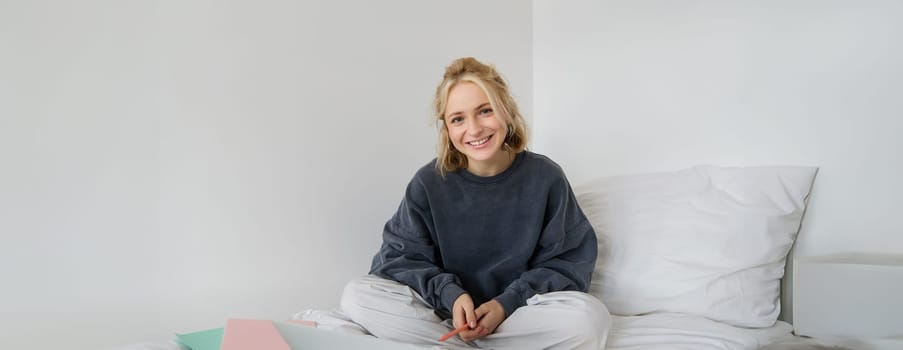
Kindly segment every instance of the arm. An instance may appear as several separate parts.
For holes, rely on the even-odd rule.
[[[434,309],[451,311],[455,300],[466,291],[460,287],[461,283],[457,276],[446,272],[439,266],[439,253],[431,235],[433,231],[431,213],[421,184],[415,178],[408,186],[404,198],[397,211],[384,227],[383,244],[373,260],[370,273],[402,283],[410,287],[422,296]]]
[[[530,269],[513,282],[496,299],[502,306],[507,316],[518,308],[526,304],[526,300],[536,294],[568,290],[587,291],[595,264],[598,250],[595,233],[588,220],[580,209],[569,185],[563,176],[553,184],[549,191],[546,207],[544,223],[536,251],[530,261]]]

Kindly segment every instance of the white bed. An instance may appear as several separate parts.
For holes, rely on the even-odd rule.
[[[828,343],[792,336],[792,325],[777,319],[780,312],[780,285],[788,253],[800,228],[808,197],[817,169],[810,167],[729,167],[699,166],[676,172],[602,178],[575,187],[575,194],[599,237],[599,257],[590,292],[604,302],[614,316],[607,348],[615,350],[733,350],[784,349]],[[362,334],[362,330],[336,312],[309,310],[297,314],[292,318],[316,321],[323,330]],[[118,348],[122,350],[179,350],[174,342],[163,339],[157,343],[136,344]],[[853,349],[878,349],[861,343],[849,347]]]
[[[898,349],[900,344],[882,343],[878,342],[868,343],[845,340],[818,340],[796,337],[791,334],[792,326],[786,322],[778,321],[771,327],[750,329],[732,326],[697,316],[681,314],[666,313],[640,316],[613,316],[613,326],[610,332],[607,350],[752,350],[756,349],[777,350],[846,349],[867,350]],[[333,311],[308,310],[297,314],[293,318],[315,319],[319,321],[322,332],[334,332],[341,333],[348,337],[366,337],[355,324],[342,319]],[[184,350],[169,336],[163,336],[157,341],[138,343],[117,347],[110,350]],[[817,344],[824,348],[812,348]],[[328,347],[333,350],[339,347]]]

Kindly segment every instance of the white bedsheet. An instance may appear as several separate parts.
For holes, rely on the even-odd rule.
[[[614,350],[678,350],[682,349],[703,350],[755,350],[775,342],[793,340],[791,325],[780,321],[771,327],[756,329],[739,328],[697,316],[678,314],[653,314],[652,315],[625,317],[613,316],[613,325],[607,349]],[[320,328],[352,334],[361,334],[360,328],[342,317],[340,312],[309,310],[297,314],[292,318],[314,320],[318,322]],[[133,344],[115,349],[120,350],[180,350],[179,346],[170,340],[154,343]]]
[[[736,327],[697,316],[668,313],[625,317],[613,316],[613,325],[607,349],[616,350],[674,350],[678,349],[707,350],[754,350],[776,341],[792,338],[792,325],[779,320],[773,327],[753,329]]]

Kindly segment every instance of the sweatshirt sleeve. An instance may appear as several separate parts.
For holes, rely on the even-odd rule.
[[[507,287],[496,299],[503,307],[507,315],[511,315],[516,309],[526,304],[526,300],[537,294],[569,290],[587,292],[597,257],[598,246],[595,233],[590,223],[581,210],[567,180],[562,176],[550,189],[546,206],[544,223],[536,252],[530,260],[529,269]]]
[[[382,245],[372,262],[370,273],[385,278],[397,281],[410,287],[419,294],[436,310],[450,311],[456,298],[465,292],[457,275],[445,272],[440,266],[439,254],[431,233],[433,231],[431,215],[423,186],[416,178],[408,186],[404,197],[397,211],[384,227]]]

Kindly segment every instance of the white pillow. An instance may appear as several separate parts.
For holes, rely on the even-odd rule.
[[[693,314],[741,327],[768,327],[774,324],[780,311],[780,280],[784,274],[785,259],[799,230],[807,200],[817,167],[728,167],[698,166],[677,172],[602,178],[575,188],[579,203],[596,231],[599,244],[599,256],[589,292],[604,302],[612,314],[629,316],[660,312],[675,312]]]

